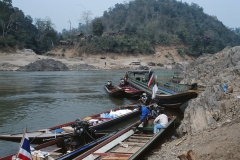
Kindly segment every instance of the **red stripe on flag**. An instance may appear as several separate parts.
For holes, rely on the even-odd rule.
[[[20,153],[18,156],[18,158],[20,158],[22,160],[32,160],[30,158],[25,155],[24,155]]]
[[[154,80],[154,78],[153,74],[152,74],[150,79],[148,83],[148,87],[149,89]]]

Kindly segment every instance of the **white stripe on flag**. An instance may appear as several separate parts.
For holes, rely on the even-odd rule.
[[[149,89],[154,80],[154,75],[152,74],[149,80],[148,85],[148,87]]]
[[[158,91],[158,88],[156,84],[155,84],[152,90],[153,94],[152,92],[152,98],[153,100],[156,96],[156,92]]]
[[[30,159],[32,159],[31,153],[30,153],[24,149],[22,148],[20,148],[19,153],[20,154],[21,154],[29,158]]]

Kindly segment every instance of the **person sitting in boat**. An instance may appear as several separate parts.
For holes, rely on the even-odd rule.
[[[140,105],[142,104],[137,104],[138,109],[141,113],[141,117],[139,121],[137,122],[140,123],[144,122],[145,123],[150,117],[151,119],[151,114],[149,109],[145,106]]]
[[[128,79],[128,73],[126,72],[124,79],[125,80],[127,81]]]
[[[159,116],[154,120],[154,129],[153,133],[155,134],[160,130],[158,129],[165,128],[166,128],[168,123],[168,118],[166,114],[164,114],[165,112],[165,108],[163,107],[162,106],[159,112]]]

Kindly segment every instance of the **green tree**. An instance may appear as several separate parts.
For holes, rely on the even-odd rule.
[[[39,52],[42,53],[43,53],[51,49],[54,45],[54,43],[57,43],[57,33],[54,29],[54,24],[52,23],[50,18],[43,19],[37,18],[35,23],[38,31],[38,35],[39,47]]]
[[[103,33],[103,28],[104,30],[101,18],[97,18],[93,20],[92,24],[93,26],[92,27],[93,31],[92,31],[94,35],[99,36],[101,36]]]
[[[2,36],[5,37],[5,33],[6,35],[7,33],[10,29],[12,23],[11,19],[11,15],[14,11],[13,12],[12,1],[10,0],[3,0],[1,1],[0,2],[0,28],[2,32]]]
[[[239,35],[240,37],[240,27],[236,28],[235,29],[235,33]]]

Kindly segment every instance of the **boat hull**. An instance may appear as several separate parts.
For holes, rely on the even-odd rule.
[[[170,108],[178,108],[183,104],[191,99],[196,98],[198,94],[199,93],[193,92],[187,91],[187,92],[172,94],[167,95],[165,94],[156,94],[156,96],[154,100],[158,102],[159,105]],[[129,82],[129,84],[133,86],[151,96],[152,96],[152,90],[148,89],[147,89],[136,84],[132,82]]]
[[[110,156],[112,159],[122,157],[120,158],[133,159],[142,159],[141,156],[150,148],[155,144],[153,143],[158,143],[161,138],[162,138],[162,134],[172,127],[174,127],[174,122],[176,118],[177,117],[171,117],[171,119],[168,124],[168,127],[165,129],[161,129],[154,137],[153,134],[135,134],[136,132],[136,127],[140,124],[136,123],[135,123],[127,127],[114,135],[108,139],[97,145],[96,146],[75,158],[75,160],[91,160],[96,159],[102,156]],[[141,142],[137,142],[135,141],[138,138],[142,140],[146,139],[147,140]],[[128,147],[124,147],[124,145],[128,145]]]
[[[112,86],[110,87],[106,85],[105,84],[104,88],[109,95],[111,96],[118,97],[123,96],[124,92],[125,91],[120,88],[116,86]]]
[[[56,134],[52,133],[46,133],[38,131],[33,131],[35,132],[28,132],[28,134],[29,140],[31,144],[40,144],[45,142],[50,141],[54,139],[66,136],[68,136],[72,133],[60,133]],[[14,142],[20,142],[23,136],[23,134],[21,133],[17,134],[7,135],[0,135],[0,139],[2,140]]]
[[[31,132],[28,132],[28,136],[31,144],[41,144],[51,140],[61,137],[71,136],[72,132],[66,132],[64,131],[60,132],[58,131],[62,129],[62,127],[68,127],[75,123],[75,121],[74,121],[59,125],[49,128]],[[104,122],[94,125],[90,126],[91,129],[97,130],[106,129],[106,128],[111,126],[131,117],[137,116],[140,112],[136,110],[129,113],[127,113],[121,116],[119,116],[115,118],[108,119]],[[17,133],[19,134],[12,134],[0,135],[0,139],[2,140],[16,142],[20,142],[22,138],[23,134],[21,133]],[[111,110],[109,110],[83,118],[81,119],[84,120],[85,120],[85,118],[97,119],[100,120],[102,119],[100,115],[103,113],[110,113],[111,111],[115,111],[125,109],[129,109],[134,110],[134,107],[127,107],[122,106],[114,108]],[[132,103],[134,104],[130,104],[128,105],[133,105],[137,103]]]
[[[118,86],[122,88],[123,91],[124,89],[125,96],[128,97],[135,98],[139,98],[140,96],[143,92],[144,91],[138,90],[138,89],[133,87],[130,85],[123,85],[121,86],[122,85]]]
[[[44,150],[45,153],[49,153],[51,157],[52,155],[58,157],[53,157],[59,160],[65,160],[69,159],[69,160],[74,158],[88,150],[98,144],[105,140],[106,140],[115,134],[116,134],[117,131],[114,131],[114,132],[107,134],[99,138],[94,140],[94,141],[88,143],[74,150],[69,153],[66,153],[63,151],[65,147],[61,148],[61,151],[63,152],[52,152],[52,150],[57,149],[59,149],[59,144],[63,144],[64,142],[64,138],[60,138],[44,143],[37,146],[33,147],[36,151],[40,151]],[[9,160],[13,158],[11,157],[17,154],[12,154],[5,157],[0,158],[0,160]],[[51,150],[46,151],[47,149],[48,148]]]

